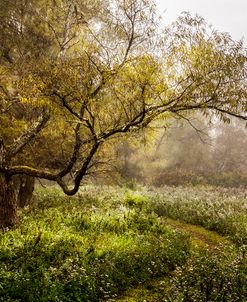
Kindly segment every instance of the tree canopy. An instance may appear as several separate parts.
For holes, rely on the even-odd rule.
[[[174,115],[180,118],[188,119],[188,111],[202,110],[206,115],[217,114],[226,122],[229,115],[247,120],[246,83],[246,50],[241,42],[234,42],[228,34],[220,33],[209,28],[201,17],[184,14],[174,23],[163,31],[159,30],[155,7],[151,0],[92,1],[43,0],[33,1],[2,1],[0,8],[0,42],[0,121],[1,125],[0,142],[0,168],[1,180],[9,189],[13,175],[23,174],[57,182],[66,194],[73,195],[78,191],[82,178],[100,164],[100,152],[111,138],[118,138],[127,133],[143,129],[155,121],[161,122]],[[3,196],[0,200],[1,208],[10,194],[3,188]],[[72,175],[73,185],[67,186],[66,175]],[[6,213],[0,210],[0,220],[4,220]]]

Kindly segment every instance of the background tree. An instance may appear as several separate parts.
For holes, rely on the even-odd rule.
[[[216,119],[209,124],[206,117],[197,113],[190,117],[189,121],[178,119],[170,120],[168,128],[164,129],[157,128],[153,130],[152,136],[147,145],[141,144],[135,146],[135,148],[127,142],[124,150],[131,147],[131,154],[127,153],[128,164],[124,171],[120,162],[119,166],[119,173],[128,180],[133,179],[141,183],[158,186],[169,185],[206,184],[237,187],[240,186],[247,186],[247,166],[246,151],[247,145],[245,124],[237,119],[232,119],[231,124],[224,123]]]
[[[210,110],[224,117],[228,114],[246,120],[246,54],[242,44],[232,41],[229,36],[214,32],[208,33],[203,18],[184,15],[164,33],[162,38],[158,35],[153,3],[146,0],[124,0],[111,2],[107,9],[100,0],[101,14],[89,14],[89,18],[85,20],[81,1],[50,1],[30,2],[31,13],[14,21],[13,41],[25,41],[22,36],[27,37],[27,45],[31,44],[30,50],[24,45],[12,47],[8,53],[10,57],[18,57],[14,64],[3,55],[4,62],[1,66],[1,120],[4,126],[1,131],[0,154],[0,224],[3,228],[17,223],[16,202],[12,180],[15,175],[25,175],[55,181],[63,190],[65,194],[72,195],[76,193],[84,176],[92,172],[100,161],[100,152],[105,150],[111,138],[119,138],[128,132],[134,132],[145,127],[155,120],[163,120],[175,115],[180,118],[187,118],[187,111],[202,110],[206,115]],[[66,183],[67,175],[72,175],[74,181],[71,186]],[[11,114],[15,108],[19,104],[15,114]],[[45,11],[40,7],[47,4]],[[19,107],[24,108],[21,116]],[[7,20],[12,20],[12,12]],[[24,49],[19,57],[19,50]],[[36,32],[29,35],[30,30]]]

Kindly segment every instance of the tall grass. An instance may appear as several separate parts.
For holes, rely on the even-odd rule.
[[[246,248],[242,247],[237,253],[236,250],[228,250],[223,253],[211,253],[204,251],[194,252],[188,262],[184,265],[176,269],[171,280],[170,291],[164,295],[163,301],[171,301],[175,302],[186,301],[201,302],[214,301],[223,302],[221,301],[234,302],[242,302],[246,301],[247,269],[247,264],[245,256]]]
[[[154,285],[155,299],[149,301],[194,301],[244,301],[246,289],[246,225],[246,191],[240,189],[236,190],[215,189],[211,187],[181,188],[165,187],[161,190],[142,188],[134,191],[123,188],[85,186],[76,197],[66,197],[55,187],[36,189],[34,204],[20,211],[21,224],[14,229],[0,233],[0,302],[64,301],[120,301],[125,292],[135,288],[143,288],[152,281],[161,280]],[[172,227],[166,217],[200,225],[210,230],[214,230],[223,235],[227,235],[237,244],[228,247],[220,245],[210,251],[195,247],[188,236]],[[141,301],[135,295],[131,301]],[[166,277],[167,287],[161,279]]]
[[[247,244],[247,189],[229,189],[209,187],[202,187],[178,187],[180,188],[165,187],[157,193],[149,193],[150,199],[149,208],[160,216],[181,220],[187,223],[203,226],[205,228],[209,230],[213,230],[224,236],[228,236],[236,243],[240,246],[246,244]]]
[[[95,191],[91,188],[91,193],[85,190],[75,197],[65,197],[55,188],[48,188],[36,190],[36,201],[34,206],[27,208],[21,212],[21,225],[15,229],[0,234],[0,301],[26,301],[97,301],[115,298],[128,288],[135,286],[153,278],[166,274],[185,262],[191,248],[187,236],[175,231],[161,223],[157,215],[153,213],[147,213],[142,207],[143,199],[137,196],[133,197],[134,203],[130,204],[131,196],[108,189],[103,192]]]

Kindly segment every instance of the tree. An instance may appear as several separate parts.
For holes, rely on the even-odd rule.
[[[1,78],[0,87],[1,92],[0,94],[1,100],[0,107],[1,139],[5,141],[5,145],[9,145],[20,138],[22,133],[31,125],[30,133],[34,130],[36,122],[40,132],[44,124],[38,117],[41,109],[34,106],[30,106],[23,103],[18,95],[19,90],[15,85],[19,75],[27,66],[27,62],[31,60],[36,64],[42,61],[49,54],[50,59],[52,56],[59,57],[63,56],[75,41],[77,37],[75,33],[78,28],[93,18],[96,14],[92,15],[92,11],[101,7],[97,0],[92,3],[77,1],[21,1],[15,0],[7,1],[3,0],[0,5],[0,12],[1,16],[0,25],[0,34],[1,38],[0,49],[0,74]],[[32,194],[34,183],[34,178],[24,174],[20,174],[19,178],[14,177],[15,192],[13,194],[18,194],[18,202],[19,206],[23,206],[30,198]],[[33,147],[26,152],[22,152],[22,157],[31,165],[47,158],[47,162],[51,162],[49,154],[52,149],[50,144],[51,140],[46,139],[47,143],[42,156],[38,156]],[[52,161],[52,166],[58,167],[62,160],[58,159]],[[35,147],[40,149],[41,144],[37,138]],[[29,136],[24,143],[30,147]],[[25,124],[29,120],[35,123]],[[16,202],[13,206],[16,212]]]
[[[223,123],[216,119],[209,124],[206,117],[199,114],[194,114],[190,117],[189,122],[180,119],[171,121],[168,129],[157,129],[155,133],[155,138],[152,144],[152,149],[146,154],[141,153],[141,150],[137,150],[129,160],[131,164],[138,162],[137,168],[140,175],[144,175],[145,182],[156,186],[171,185],[183,185],[187,183],[220,185],[225,186],[246,186],[246,174],[247,162],[245,154],[247,146],[246,135],[247,130],[239,119],[231,118],[231,124]]]
[[[67,195],[74,195],[78,190],[82,179],[100,164],[100,153],[107,145],[110,140],[145,128],[155,120],[160,122],[172,116],[188,119],[187,112],[200,110],[207,114],[212,111],[226,119],[227,114],[246,120],[246,53],[241,43],[232,41],[228,35],[215,32],[208,33],[204,20],[198,17],[193,18],[187,14],[183,16],[159,37],[153,3],[148,0],[130,0],[112,1],[108,8],[102,6],[102,12],[98,15],[90,13],[88,19],[84,19],[83,9],[80,5],[82,1],[43,1],[33,2],[31,11],[35,12],[29,21],[30,14],[27,13],[24,24],[17,18],[13,25],[15,29],[12,38],[20,42],[23,49],[28,50],[22,43],[23,34],[28,44],[32,45],[30,52],[22,52],[21,59],[12,63],[3,52],[1,70],[1,121],[4,126],[1,130],[0,153],[0,227],[8,227],[17,223],[16,202],[12,180],[15,175],[26,175],[56,182]],[[20,59],[17,45],[15,45],[9,55]],[[37,46],[30,33],[30,27],[39,33],[33,37],[41,42]],[[40,3],[47,4],[48,10],[44,13],[40,7]],[[73,185],[66,183],[68,174],[73,177]],[[56,15],[63,16],[59,22],[54,22]],[[52,32],[55,39],[48,38]],[[12,20],[12,15],[6,19]],[[22,115],[19,108],[23,108]],[[20,24],[22,29],[19,34]],[[104,3],[100,1],[97,5]]]

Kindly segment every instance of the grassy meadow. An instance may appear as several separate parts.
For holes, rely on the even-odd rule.
[[[231,301],[246,301],[247,265],[245,256],[247,240],[247,191],[243,189],[228,189],[208,187],[164,187],[158,190],[153,188],[137,188],[133,191],[127,188],[86,185],[74,198],[66,196],[56,187],[36,188],[34,203],[20,211],[20,225],[14,229],[0,233],[0,301],[5,302],[55,301],[59,302],[80,301]]]

